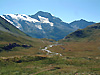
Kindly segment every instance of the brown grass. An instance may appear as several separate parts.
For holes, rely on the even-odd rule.
[[[64,43],[64,45],[61,45],[55,46],[49,49],[54,52],[62,53],[62,55],[67,56],[74,56],[78,57],[91,56],[99,56],[100,54],[100,43],[98,42],[68,42]]]

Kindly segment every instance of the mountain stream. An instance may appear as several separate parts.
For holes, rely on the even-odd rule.
[[[54,52],[52,52],[49,50],[47,49],[54,46],[60,45],[62,45],[57,43],[55,44],[49,45],[45,47],[42,49],[40,50],[47,52],[47,55],[57,55],[62,56],[62,54]]]

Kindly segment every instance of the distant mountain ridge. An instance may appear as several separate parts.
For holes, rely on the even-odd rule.
[[[88,22],[84,20],[82,21],[83,20],[73,22],[69,24],[64,22],[59,18],[51,15],[51,14],[47,12],[40,11],[38,12],[34,15],[17,14],[10,14],[0,16],[2,17],[7,20],[7,21],[11,23],[19,29],[25,33],[35,38],[45,38],[58,40],[63,38],[70,33],[75,31],[76,30],[80,28],[80,29],[84,28],[89,25],[93,24],[95,22]]]
[[[69,25],[77,30],[77,29],[81,29],[85,28],[89,25],[95,24],[93,23],[95,22],[89,22],[85,20],[81,19],[81,20],[74,21],[70,23],[69,24]]]

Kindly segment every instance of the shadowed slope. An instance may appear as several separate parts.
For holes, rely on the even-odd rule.
[[[97,23],[92,25],[85,27],[87,28],[81,29],[80,29],[70,34],[63,39],[63,41],[100,41],[99,39],[100,37],[100,23]]]

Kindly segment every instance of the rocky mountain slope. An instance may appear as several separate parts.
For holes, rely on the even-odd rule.
[[[81,20],[77,22],[73,22],[69,24],[64,22],[59,18],[51,15],[51,14],[47,12],[40,11],[38,12],[34,15],[17,14],[8,14],[0,16],[2,17],[7,20],[7,21],[11,23],[19,29],[25,33],[35,38],[45,38],[58,40],[63,38],[70,33],[78,29],[79,28],[83,28],[94,23],[95,22],[88,22],[84,20],[83,21]]]
[[[77,30],[77,29],[81,29],[85,28],[89,25],[95,24],[93,23],[95,22],[89,22],[85,20],[81,19],[81,20],[74,21],[68,24],[70,25],[70,26]]]

